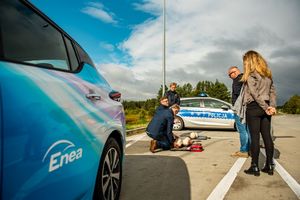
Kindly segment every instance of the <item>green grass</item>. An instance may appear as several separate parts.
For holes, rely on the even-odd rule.
[[[143,123],[139,124],[126,124],[126,130],[130,130],[133,129],[146,127],[148,124],[149,123]]]
[[[142,118],[142,120],[138,114],[126,114],[125,119],[126,117],[126,130],[128,130],[138,128],[146,127],[151,119],[150,117]]]

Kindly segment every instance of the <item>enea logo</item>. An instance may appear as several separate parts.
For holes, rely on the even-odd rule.
[[[43,158],[42,162],[44,162],[47,157],[48,157],[48,153],[50,155],[49,168],[49,172],[52,172],[60,168],[81,158],[82,158],[83,149],[81,148],[76,148],[74,144],[71,142],[67,140],[59,140],[52,144],[48,149]],[[71,150],[67,150],[71,148],[73,149]]]

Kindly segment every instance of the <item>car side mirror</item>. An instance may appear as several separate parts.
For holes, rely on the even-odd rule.
[[[109,96],[112,100],[120,102],[121,98],[121,93],[117,91],[111,91],[109,94]]]
[[[221,107],[222,110],[227,110],[225,111],[229,110],[229,106],[224,105],[222,106]]]

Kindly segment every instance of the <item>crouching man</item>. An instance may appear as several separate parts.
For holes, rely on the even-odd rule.
[[[174,136],[172,131],[173,129],[174,117],[179,111],[180,107],[176,104],[175,104],[170,107],[170,109],[157,109],[152,119],[148,125],[146,129],[146,132],[148,136],[152,138],[150,145],[150,150],[153,154],[154,153],[156,149],[160,148],[164,150],[169,150],[172,146],[173,148]]]

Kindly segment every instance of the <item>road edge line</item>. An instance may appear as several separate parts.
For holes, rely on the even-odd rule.
[[[299,199],[300,199],[300,186],[298,182],[281,166],[274,158],[275,168],[275,169],[282,178],[289,186]],[[261,152],[266,158],[265,150],[264,152],[261,148]]]
[[[210,194],[207,199],[208,200],[218,200],[223,199],[230,188],[240,170],[244,164],[247,159],[248,158],[238,158],[237,160],[228,172],[218,184],[215,188]]]
[[[145,134],[140,135],[142,136],[137,137],[133,140],[127,144],[126,144],[125,148],[127,148],[135,143],[140,140],[147,135]]]

